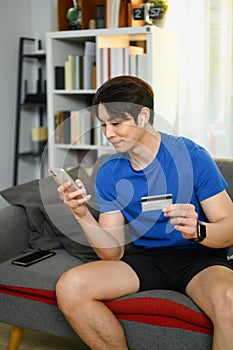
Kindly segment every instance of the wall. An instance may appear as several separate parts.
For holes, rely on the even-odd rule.
[[[0,14],[0,45],[1,49],[0,62],[0,150],[1,159],[0,174],[0,189],[6,188],[11,186],[13,181],[14,142],[15,126],[16,102],[17,75],[18,61],[18,45],[19,37],[24,36],[35,37],[40,37],[45,45],[45,37],[47,31],[57,30],[57,0],[19,0],[21,1],[10,0],[6,1],[0,0],[1,9]],[[27,182],[27,168],[24,173],[22,170],[20,182]],[[4,202],[0,201],[0,206],[4,206]]]

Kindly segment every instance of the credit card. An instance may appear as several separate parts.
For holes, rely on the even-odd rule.
[[[142,197],[141,199],[142,207],[142,211],[163,210],[162,209],[165,207],[172,204],[172,194],[163,194],[165,195],[161,195]]]

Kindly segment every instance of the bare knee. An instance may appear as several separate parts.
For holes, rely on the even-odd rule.
[[[226,289],[222,298],[222,304],[224,304],[224,311],[225,317],[226,317],[228,321],[233,322],[233,285],[232,285],[227,288]]]
[[[226,288],[225,288],[220,297],[219,300],[216,300],[215,311],[215,322],[217,322],[221,327],[221,325],[225,327],[227,325],[231,327],[233,326],[233,285],[230,285]]]
[[[62,311],[66,311],[71,310],[74,306],[83,305],[84,299],[88,297],[87,288],[87,282],[82,273],[79,273],[79,269],[75,268],[67,271],[61,276],[57,282],[56,287],[56,295],[59,307]]]

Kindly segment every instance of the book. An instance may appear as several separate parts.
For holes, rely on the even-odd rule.
[[[97,78],[96,65],[96,61],[94,58],[92,69],[92,88],[94,91],[97,87]]]
[[[82,144],[86,145],[90,145],[91,143],[91,137],[92,125],[91,110],[89,109],[85,109],[80,112],[81,113],[82,137]]]
[[[70,70],[70,64],[68,60],[66,62],[65,60],[64,67],[64,82],[65,84],[64,83],[65,90],[71,90],[71,85]]]
[[[78,90],[83,88],[83,56],[77,55],[75,57],[75,89]]]
[[[112,0],[111,22],[111,27],[113,28],[117,28],[119,25],[119,20],[120,4],[120,0]]]
[[[100,51],[100,70],[101,84],[102,84],[108,80],[110,79],[111,75],[110,56],[110,48],[101,48]]]
[[[133,76],[137,76],[136,61],[136,55],[129,55],[129,75]]]
[[[105,17],[106,28],[110,28],[111,26],[111,0],[106,0],[106,19]]]
[[[75,56],[70,54],[68,56],[68,60],[64,62],[66,63],[64,65],[65,77],[65,89],[68,90],[73,90],[75,87]]]
[[[89,56],[83,56],[83,89],[92,89],[92,82],[93,78],[92,76],[93,70],[93,66],[95,61],[95,57],[93,56],[87,55]]]
[[[91,111],[87,109],[85,109],[80,111],[76,111],[74,110],[70,111],[70,142],[71,144],[80,145],[90,145],[91,143],[92,124],[91,115]]]
[[[117,28],[119,25],[119,17],[121,0],[106,0],[106,28]]]
[[[74,145],[81,145],[82,143],[81,127],[82,129],[81,123],[81,119],[80,112],[78,111],[72,110],[70,113],[70,127],[71,131],[70,136],[70,143]]]
[[[85,41],[84,48],[84,56],[95,56],[95,42],[89,41]]]
[[[55,136],[54,134],[55,139],[55,143],[70,143],[70,111],[66,110],[68,111],[58,111],[55,115],[54,119],[55,131]]]
[[[136,72],[138,77],[144,79],[146,81],[150,80],[149,79],[147,71],[148,66],[147,63],[147,55],[145,54],[141,55],[136,55]]]
[[[54,133],[55,143],[64,143],[64,124],[63,124],[65,117],[64,111],[59,111],[55,114],[54,119]]]
[[[102,144],[102,135],[103,133],[101,127],[100,121],[95,117],[93,119],[93,144],[99,146]]]
[[[90,41],[86,41],[84,47],[83,66],[83,89],[92,89],[92,85],[93,77],[92,78],[93,67],[95,60],[95,43]]]
[[[64,89],[65,85],[64,80],[64,66],[55,66],[55,89]]]
[[[65,144],[69,144],[70,142],[70,131],[71,133],[70,126],[70,111],[65,111],[64,114],[63,131],[64,129],[64,142]]]
[[[124,47],[123,50],[123,74],[125,75],[129,75],[129,47]]]
[[[128,75],[129,73],[129,48],[127,47],[124,47],[120,48],[110,48],[110,77],[112,78],[116,76],[124,75]]]
[[[123,52],[122,48],[117,48],[113,47],[115,48],[110,48],[110,78],[114,78],[115,77],[123,74]]]

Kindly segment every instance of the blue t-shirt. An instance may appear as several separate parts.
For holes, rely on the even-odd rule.
[[[120,210],[128,224],[128,229],[130,237],[134,244],[140,246],[147,248],[164,248],[168,247],[179,248],[188,248],[203,247],[198,244],[190,241],[183,238],[180,232],[174,229],[174,226],[169,223],[169,218],[165,217],[161,210],[142,211],[141,197],[163,194],[172,194],[173,198],[173,203],[191,203],[195,205],[199,220],[208,221],[200,205],[200,202],[219,193],[225,189],[227,185],[225,181],[212,158],[205,149],[187,138],[181,137],[177,137],[161,133],[161,145],[155,158],[144,170],[135,170],[132,166],[127,153],[118,153],[106,159],[96,176],[96,199],[101,213]]]

